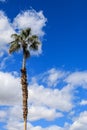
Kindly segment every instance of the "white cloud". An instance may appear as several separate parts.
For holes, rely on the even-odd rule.
[[[45,105],[49,107],[57,109],[61,111],[67,111],[71,110],[73,106],[72,102],[73,96],[72,90],[71,90],[70,86],[67,86],[60,90],[56,89],[47,88],[43,87],[45,86],[39,85],[36,83],[32,84],[30,86],[30,93],[29,91],[30,95],[30,102],[36,104],[40,105],[39,104]]]
[[[55,125],[53,126],[51,126],[45,129],[46,130],[64,130],[66,129]]]
[[[67,77],[65,81],[68,83],[73,85],[74,86],[80,86],[84,88],[87,88],[87,72],[85,71],[81,71],[83,72],[80,71],[78,72],[74,72]]]
[[[87,100],[82,100],[80,103],[80,105],[87,105]]]
[[[58,112],[55,111],[57,110],[50,108],[45,107],[47,106],[34,106],[34,105],[30,107],[29,111],[29,115],[28,119],[31,121],[40,120],[41,119],[45,119],[49,121],[54,120],[56,118],[62,117],[64,115],[62,113]]]
[[[63,71],[58,70],[54,68],[53,68],[49,70],[43,74],[41,74],[43,75],[39,77],[43,79],[40,79],[49,86],[51,87],[55,86],[53,87],[57,86],[61,79],[65,77],[66,73]]]
[[[26,11],[21,13],[17,15],[18,16],[14,19],[14,23],[13,24],[16,29],[21,29],[29,27],[32,29],[32,33],[38,35],[39,36],[43,36],[44,34],[43,27],[46,26],[46,22],[47,20],[44,16],[42,11],[37,12],[34,10],[28,10]]]
[[[36,121],[42,119],[44,119],[48,121],[51,121],[57,118],[63,117],[63,114],[60,112],[56,112],[56,110],[54,109],[48,108],[44,106],[33,106],[35,105],[31,106],[29,105],[28,113],[29,111],[28,116],[28,121]],[[22,106],[16,105],[12,107],[8,107],[10,108],[6,111],[5,112],[10,114],[7,114],[7,116],[10,122],[11,121],[13,120],[14,121],[23,121]]]
[[[73,124],[71,125],[70,130],[87,130],[87,111],[85,111],[81,113],[79,117],[75,120]]]
[[[5,119],[7,115],[5,111],[4,110],[0,110],[0,122],[6,121],[5,120]]]
[[[55,125],[44,128],[40,126],[33,126],[32,124],[28,123],[27,124],[27,129],[32,130],[68,130],[65,128],[63,128]],[[22,122],[13,121],[15,122],[11,121],[13,122],[8,122],[8,125],[6,126],[7,130],[16,130],[23,129],[23,127],[24,127]]]
[[[12,105],[17,104],[21,102],[20,100],[21,98],[20,99],[21,95],[21,91],[20,82],[19,78],[17,78],[13,76],[11,75],[13,74],[8,73],[0,72],[0,105]]]
[[[0,53],[0,57],[1,57],[5,54],[4,53],[2,50]]]
[[[7,42],[8,44],[11,40],[10,35],[11,37],[11,34],[15,33],[15,32],[11,25],[10,21],[3,11],[0,11],[0,51],[4,50],[2,49],[6,50],[7,48]]]
[[[4,68],[5,68],[6,64],[6,61],[10,58],[8,56],[6,57],[4,57],[2,61],[1,59],[0,66],[0,70]]]

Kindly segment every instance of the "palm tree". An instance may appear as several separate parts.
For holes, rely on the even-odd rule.
[[[23,104],[23,112],[24,126],[24,130],[27,130],[27,123],[28,107],[27,101],[28,99],[28,90],[27,86],[28,86],[27,80],[26,65],[26,59],[30,57],[30,52],[31,50],[35,51],[38,50],[39,45],[41,44],[38,38],[38,36],[34,35],[31,34],[31,28],[26,28],[28,29],[21,30],[20,34],[13,34],[10,36],[14,39],[12,40],[14,41],[10,42],[10,46],[9,51],[10,54],[21,49],[22,49],[22,52],[23,58],[21,72],[21,80],[22,88]]]

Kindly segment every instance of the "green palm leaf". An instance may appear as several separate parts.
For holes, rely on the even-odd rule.
[[[23,39],[26,40],[29,36],[31,33],[31,29],[29,28],[26,29],[21,31],[21,34],[20,34]]]
[[[12,53],[19,50],[20,48],[20,44],[19,44],[16,42],[11,42],[10,49],[9,48],[9,53]]]
[[[38,40],[38,36],[34,35],[32,35],[32,36],[28,38],[28,43],[31,42],[31,43]]]
[[[38,50],[38,48],[40,44],[40,42],[36,41],[35,41],[30,45],[30,49],[33,50]]]

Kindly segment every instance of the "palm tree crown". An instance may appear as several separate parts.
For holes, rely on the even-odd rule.
[[[38,36],[36,35],[31,35],[31,28],[28,28],[23,30],[19,33],[21,34],[13,34],[10,36],[14,39],[12,40],[14,41],[10,42],[10,46],[9,53],[13,53],[13,52],[17,51],[22,48],[23,50],[23,54],[24,58],[22,59],[26,59],[30,57],[30,50],[36,51],[36,49],[37,51],[40,44],[41,44],[39,40],[38,41]],[[21,67],[25,67],[24,64],[25,64],[23,61],[23,66]]]

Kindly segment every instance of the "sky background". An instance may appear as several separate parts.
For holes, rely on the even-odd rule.
[[[0,130],[16,130],[23,129],[22,106],[22,95],[20,81],[20,72],[22,61],[22,52],[15,53],[11,55],[8,54],[9,42],[12,41],[11,34],[16,33],[22,29],[27,27],[31,27],[32,33],[38,35],[42,43],[42,48],[39,49],[37,53],[31,53],[31,58],[27,60],[27,71],[28,79],[29,87],[28,85],[29,93],[29,98],[28,105],[29,103],[28,126],[28,130],[87,130],[87,63],[86,59],[87,53],[87,1],[85,0],[50,0],[52,1],[44,0],[0,0]]]

